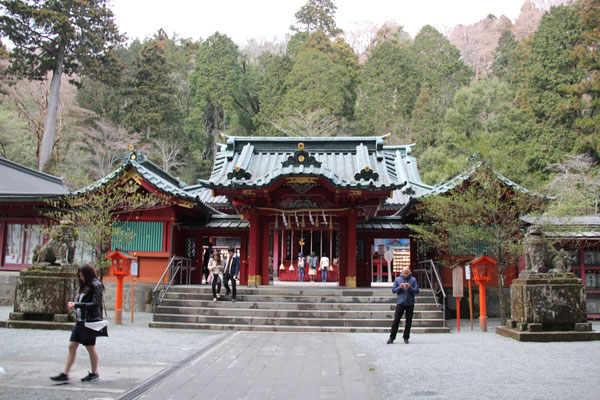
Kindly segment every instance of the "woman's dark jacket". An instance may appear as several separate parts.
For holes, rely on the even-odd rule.
[[[77,308],[81,309],[81,318],[85,321],[97,321],[102,319],[102,284],[98,280],[94,280],[86,294],[82,298],[82,302],[74,302],[74,308]]]

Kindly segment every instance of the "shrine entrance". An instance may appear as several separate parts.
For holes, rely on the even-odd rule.
[[[320,264],[323,257],[329,258],[326,281],[338,283],[340,262],[339,251],[339,224],[333,224],[332,227],[305,229],[272,229],[270,237],[270,268],[273,272],[273,279],[285,282],[310,282],[312,278],[309,274],[308,257],[314,252]],[[298,259],[301,253],[305,259],[305,273],[302,280],[298,270]],[[317,266],[316,276],[311,281],[322,282],[322,270]]]

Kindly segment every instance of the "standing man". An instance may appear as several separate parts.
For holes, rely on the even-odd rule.
[[[391,344],[395,341],[401,318],[406,310],[405,326],[403,335],[404,343],[407,344],[409,343],[410,332],[411,328],[415,302],[415,295],[419,293],[418,285],[416,280],[411,274],[410,267],[404,267],[400,276],[396,278],[393,285],[392,292],[397,294],[397,302],[394,320],[391,329],[391,334],[386,344]]]
[[[229,247],[228,252],[228,257],[225,265],[224,274],[224,286],[226,290],[226,295],[229,295],[230,291],[232,294],[232,302],[236,302],[236,282],[237,276],[239,272],[240,262],[239,256],[236,255],[234,248]],[[232,284],[231,291],[228,284],[230,280]]]

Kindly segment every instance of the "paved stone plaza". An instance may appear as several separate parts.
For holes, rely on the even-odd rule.
[[[278,333],[202,331],[146,328],[152,315],[138,312],[132,325],[127,314],[123,326],[109,326],[110,337],[98,340],[101,381],[85,385],[78,380],[87,374],[89,366],[87,352],[81,347],[68,384],[56,384],[47,378],[59,372],[64,362],[69,332],[40,330],[0,328],[0,366],[6,370],[0,377],[0,399],[178,399],[461,399],[482,398],[505,399],[544,399],[549,398],[598,399],[597,365],[600,354],[600,342],[558,343],[520,343],[492,333],[495,320],[489,323],[490,333],[471,331],[463,319],[463,331],[446,334],[414,334],[409,345],[400,342],[386,346],[387,334]],[[0,307],[0,320],[6,320],[10,307]]]

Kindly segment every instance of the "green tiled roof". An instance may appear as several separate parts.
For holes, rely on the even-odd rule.
[[[207,180],[199,180],[200,185],[212,189],[254,189],[267,187],[281,177],[310,176],[326,178],[333,186],[341,189],[384,190],[402,189],[410,180],[420,183],[415,159],[409,156],[411,146],[384,146],[384,136],[374,137],[250,137],[228,136],[226,144],[221,144],[217,153],[211,177]]]
[[[460,186],[471,178],[477,170],[484,168],[496,176],[498,180],[506,186],[511,188],[516,191],[533,196],[548,198],[550,198],[531,191],[507,178],[496,171],[483,161],[479,161],[463,172],[443,182],[437,184],[428,192],[414,197],[422,197],[430,195],[436,195],[445,193],[451,191]]]
[[[73,193],[75,195],[91,191],[112,181],[126,172],[129,168],[133,168],[143,179],[154,187],[162,192],[184,200],[193,201],[197,199],[195,195],[184,190],[185,184],[176,178],[164,171],[145,157],[145,156],[134,151],[132,151],[123,158],[124,162],[122,166],[105,177],[88,186]]]

